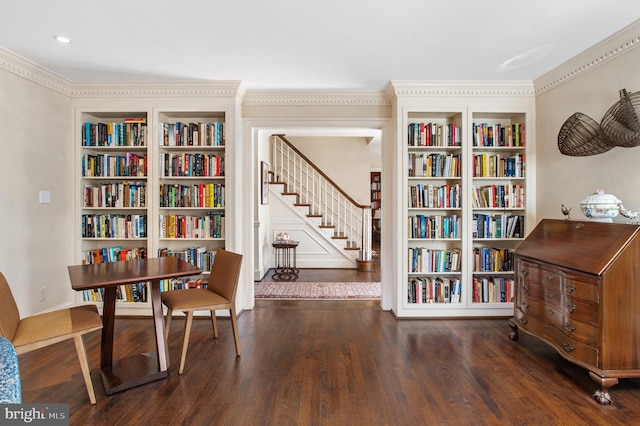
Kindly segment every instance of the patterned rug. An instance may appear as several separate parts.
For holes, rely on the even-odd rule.
[[[331,300],[350,299],[373,300],[380,299],[381,295],[381,286],[379,282],[342,282],[338,283],[334,282],[255,282],[255,298],[260,299],[324,299]]]

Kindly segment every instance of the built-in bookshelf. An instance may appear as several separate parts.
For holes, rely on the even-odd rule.
[[[84,111],[80,115],[77,130],[79,150],[77,166],[80,184],[81,211],[79,217],[81,262],[90,264],[126,260],[134,258],[146,258],[148,250],[148,231],[149,221],[148,186],[149,146],[148,115],[147,111],[93,112]],[[119,287],[117,297],[119,302],[147,302],[146,282]],[[78,295],[83,302],[99,302],[103,299],[100,291],[87,290]]]
[[[505,89],[498,84],[489,90],[482,83],[476,87],[467,82],[463,90],[449,83],[393,82],[392,87],[395,93],[394,112],[397,128],[398,177],[405,193],[397,195],[397,215],[404,219],[396,229],[402,236],[397,247],[401,255],[397,272],[397,297],[391,308],[398,317],[454,317],[513,316],[513,253],[526,234],[535,224],[535,187],[532,183],[536,165],[529,163],[529,150],[535,139],[533,127],[534,101],[532,88],[525,84],[514,91],[512,86]]]
[[[74,264],[119,261],[143,257],[176,256],[196,265],[204,271],[199,275],[161,283],[161,290],[206,286],[216,250],[223,247],[241,253],[239,233],[234,228],[236,212],[240,217],[241,200],[235,196],[242,179],[232,173],[242,164],[235,155],[236,130],[240,112],[239,82],[222,82],[150,84],[137,83],[133,85],[106,84],[88,85],[83,95],[72,99],[73,115],[73,130],[72,147],[74,170],[73,220],[76,225],[74,243]],[[151,287],[146,282],[119,289],[117,310],[126,315],[151,315]],[[76,304],[95,303],[101,308],[101,292],[75,293]]]
[[[381,240],[381,200],[382,190],[381,172],[377,171],[370,171],[370,197],[371,207],[372,229],[372,241],[373,245],[379,245]]]
[[[463,116],[460,112],[425,113],[418,111],[407,114],[407,119],[405,143],[407,147],[406,164],[407,193],[406,200],[407,276],[403,303],[410,308],[415,306],[461,304],[461,298],[463,237],[462,218],[463,175],[462,164],[462,130]]]
[[[225,183],[226,169],[225,149],[226,145],[225,126],[225,115],[221,112],[170,112],[164,111],[159,114],[158,135],[158,156],[159,160],[158,177],[158,214],[159,237],[158,256],[176,256],[188,261],[203,269],[205,275],[197,279],[168,280],[160,285],[164,289],[170,289],[206,286],[207,277],[214,259],[216,249],[225,247],[226,225],[226,187]]]
[[[525,236],[526,222],[525,216],[526,206],[526,160],[527,130],[525,114],[497,113],[485,113],[473,112],[472,117],[472,126],[471,130],[473,158],[472,169],[472,186],[471,190],[473,254],[472,268],[473,272],[472,304],[506,304],[511,305],[514,299],[514,272],[513,253]]]

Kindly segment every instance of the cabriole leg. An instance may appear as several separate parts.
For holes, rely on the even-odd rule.
[[[620,381],[616,378],[607,378],[601,377],[594,373],[590,371],[589,374],[592,380],[596,382],[600,387],[600,389],[598,389],[594,392],[593,397],[595,399],[602,405],[608,405],[612,403],[612,400],[608,391],[609,388],[617,384]]]

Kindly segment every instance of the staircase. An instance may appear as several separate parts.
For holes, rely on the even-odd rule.
[[[269,181],[270,189],[294,209],[297,215],[308,223],[318,228],[328,241],[352,261],[353,265],[360,267],[371,262],[371,211],[369,205],[361,205],[356,202],[299,151],[282,135],[273,135],[271,143]]]

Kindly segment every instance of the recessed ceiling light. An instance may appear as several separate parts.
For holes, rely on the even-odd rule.
[[[54,34],[53,39],[59,42],[64,44],[68,44],[71,43],[71,39],[68,38],[64,36],[59,35],[55,35]]]

